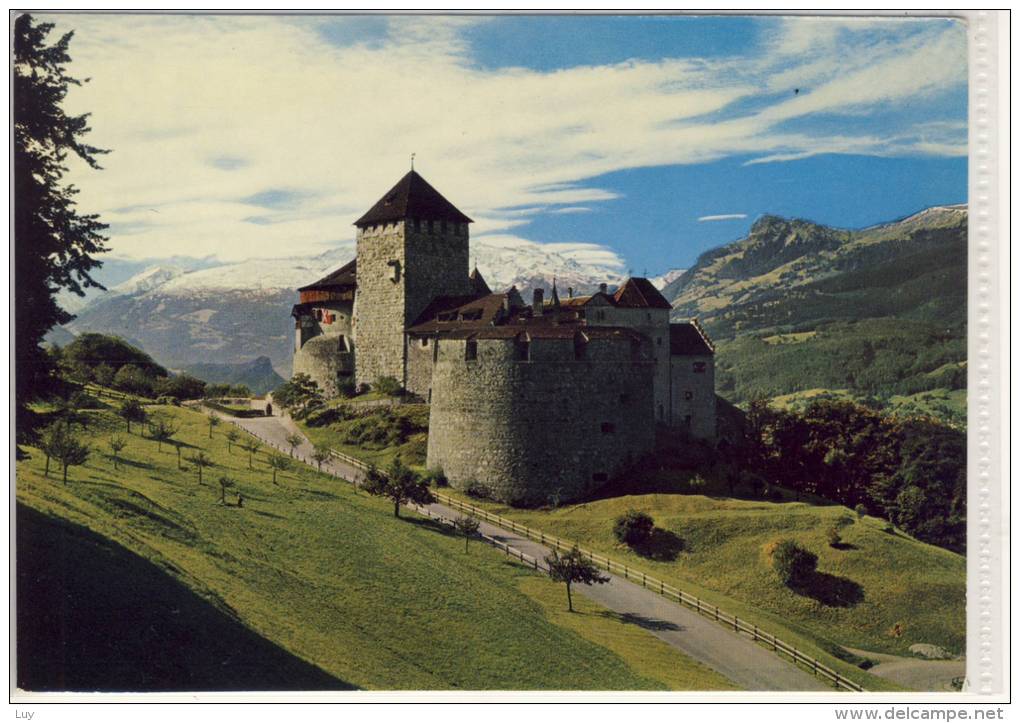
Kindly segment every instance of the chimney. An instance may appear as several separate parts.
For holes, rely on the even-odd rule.
[[[604,294],[607,293],[607,284],[604,282],[599,284],[599,292]]]
[[[533,315],[538,316],[544,314],[544,307],[543,300],[544,292],[542,288],[535,288],[533,291]]]
[[[573,298],[573,287],[568,287],[568,298]]]

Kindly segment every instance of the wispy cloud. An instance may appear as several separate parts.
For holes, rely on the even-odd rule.
[[[709,215],[698,217],[698,222],[713,222],[744,219],[747,218],[747,214],[741,213],[734,213],[730,214],[725,214]]]
[[[618,195],[597,180],[606,174],[641,167],[705,162],[733,156],[774,163],[822,152],[945,156],[966,152],[966,127],[934,112],[927,119],[947,123],[926,128],[894,111],[937,102],[941,94],[966,86],[966,36],[961,23],[933,21],[762,20],[766,41],[744,55],[727,58],[668,58],[540,71],[517,68],[482,69],[473,63],[464,27],[499,18],[341,18],[241,16],[53,15],[58,31],[77,30],[71,48],[76,75],[94,80],[68,93],[69,111],[92,113],[90,143],[113,149],[100,173],[74,166],[80,205],[116,225],[110,248],[120,256],[141,258],[162,247],[169,253],[200,256],[214,249],[226,260],[316,251],[325,240],[351,233],[351,223],[406,170],[412,151],[423,174],[476,220],[472,237],[501,234],[543,213],[583,213]],[[839,133],[810,121],[821,116],[852,118]]]

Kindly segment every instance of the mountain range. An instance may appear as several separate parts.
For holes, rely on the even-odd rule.
[[[151,266],[102,292],[96,293],[78,310],[72,322],[51,332],[49,342],[63,344],[73,335],[88,331],[117,335],[142,348],[170,368],[186,369],[198,364],[236,365],[246,363],[258,356],[268,357],[274,369],[289,377],[293,342],[293,322],[288,312],[297,299],[296,289],[318,279],[350,260],[355,252],[353,243],[340,245],[319,255],[250,260],[189,270],[177,264]],[[609,256],[588,260],[569,251],[525,241],[509,240],[492,241],[482,238],[472,242],[472,259],[492,287],[499,290],[514,285],[525,294],[534,287],[550,288],[554,280],[562,292],[571,287],[576,293],[590,292],[603,282],[614,285],[623,280],[619,259]]]
[[[802,220],[765,216],[756,221],[745,239],[705,252],[694,265],[662,290],[674,307],[673,318],[698,317],[717,343],[717,390],[734,402],[744,402],[755,396],[816,396],[824,391],[931,414],[962,424],[965,417],[967,288],[967,206],[933,207],[901,220],[860,230],[838,229]]]
[[[756,221],[745,238],[703,253],[689,269],[674,269],[653,279],[674,307],[673,319],[697,317],[717,342],[717,388],[721,395],[738,404],[758,395],[812,398],[822,392],[903,404],[959,421],[965,399],[967,206],[938,206],[897,221],[857,230],[840,229],[804,220],[765,215]],[[236,375],[257,357],[267,357],[275,374],[290,375],[294,325],[288,312],[297,299],[296,289],[339,267],[354,255],[353,244],[344,244],[318,255],[215,264],[206,259],[197,270],[174,264],[151,266],[92,298],[65,329],[54,329],[50,340],[65,344],[70,334],[92,331],[120,335],[172,369],[201,370],[211,380],[248,383]],[[572,287],[576,293],[588,293],[604,281],[612,287],[622,279],[619,257],[590,260],[527,241],[487,242],[484,238],[472,242],[472,258],[493,289],[549,287],[555,279],[561,293]]]

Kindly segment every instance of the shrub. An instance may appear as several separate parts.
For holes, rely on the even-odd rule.
[[[464,491],[468,496],[478,499],[490,499],[492,494],[488,487],[476,480],[470,480],[465,484]]]
[[[403,389],[399,382],[394,377],[388,376],[377,378],[373,385],[374,389],[381,394],[393,397],[403,395]]]
[[[835,524],[827,529],[826,534],[827,541],[830,547],[836,548],[841,544],[842,540],[838,527]]]
[[[651,537],[655,526],[653,518],[646,513],[634,510],[630,510],[617,518],[614,524],[613,532],[617,540],[632,547],[647,543]]]
[[[863,503],[859,503],[855,506],[854,510],[858,518],[858,519],[862,519],[865,515],[867,511],[866,507]]]
[[[440,488],[448,487],[450,482],[441,468],[428,470],[425,474],[424,477],[429,486]]]
[[[779,541],[772,546],[770,555],[772,567],[783,583],[789,586],[794,586],[805,583],[815,572],[817,565],[817,556],[788,538]]]

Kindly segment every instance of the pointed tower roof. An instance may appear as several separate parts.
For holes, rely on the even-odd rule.
[[[469,276],[474,293],[481,297],[492,293],[490,288],[476,266],[470,273]]]
[[[633,277],[627,280],[616,292],[613,296],[616,306],[627,308],[648,308],[671,309],[672,305],[661,294],[647,278]]]
[[[554,277],[551,294],[551,302],[552,306],[556,307],[560,307],[560,299],[559,299],[555,277]]]
[[[365,214],[353,224],[359,227],[411,218],[452,221],[458,223],[469,223],[473,221],[460,211],[437,191],[417,172],[411,170]]]

